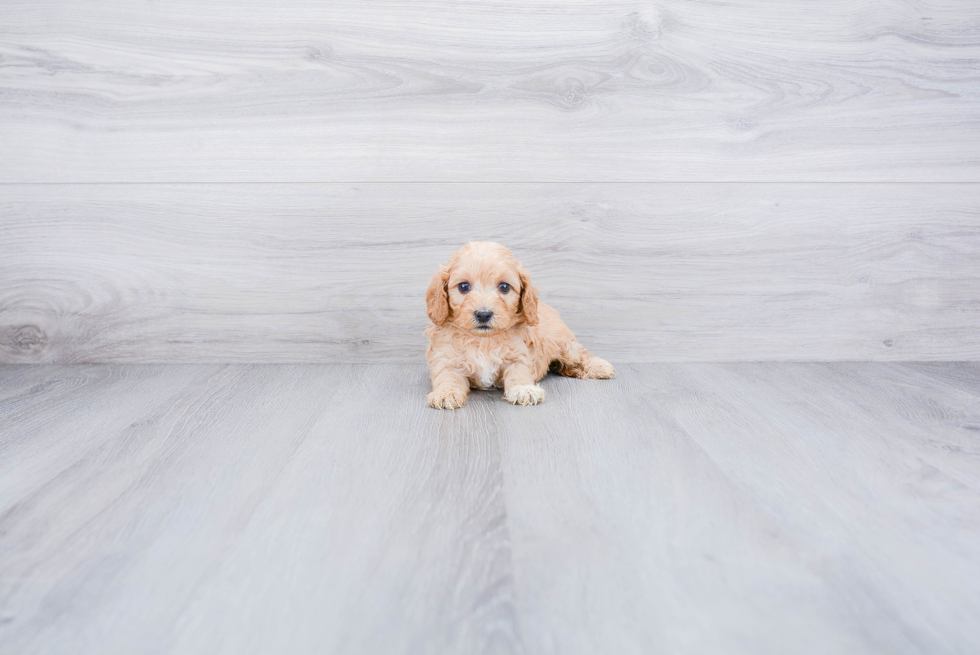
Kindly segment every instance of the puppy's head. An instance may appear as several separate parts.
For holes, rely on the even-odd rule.
[[[522,321],[532,326],[537,325],[537,289],[531,285],[529,273],[521,267],[510,251],[500,244],[489,242],[470,242],[458,250],[433,277],[426,295],[428,315],[434,324],[443,325],[448,322],[475,335],[488,336],[510,328]]]

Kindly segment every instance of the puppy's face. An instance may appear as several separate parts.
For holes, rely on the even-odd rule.
[[[457,327],[477,336],[489,336],[511,328],[520,321],[536,324],[536,291],[530,284],[529,274],[522,269],[509,250],[499,244],[487,242],[472,242],[457,251],[432,279],[427,298],[430,319],[438,326],[450,322]]]

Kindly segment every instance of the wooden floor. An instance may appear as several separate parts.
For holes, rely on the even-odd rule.
[[[980,362],[980,318],[980,75],[980,4],[975,0],[538,1],[225,0],[5,0],[0,11],[0,655],[324,653],[723,654],[980,654]],[[460,412],[439,412],[425,407],[424,294],[430,275],[462,242],[485,238],[509,244],[577,336],[620,370],[615,381],[546,380],[546,404],[519,409],[481,392]]]
[[[510,407],[495,393],[476,392],[464,410],[440,413],[423,405],[427,372],[419,365],[168,365],[4,366],[0,375],[0,653],[469,653],[980,653],[980,364],[887,364],[690,363],[621,366],[615,381],[544,380],[549,400],[536,408]]]

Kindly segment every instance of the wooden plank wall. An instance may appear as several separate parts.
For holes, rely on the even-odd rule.
[[[617,361],[708,360],[980,360],[980,5],[972,0],[787,2],[780,0],[625,2],[324,2],[239,0],[235,2],[8,0],[0,13],[0,362],[419,361],[424,349],[424,288],[435,266],[466,240],[485,237],[507,243],[533,272],[544,296],[594,351]]]

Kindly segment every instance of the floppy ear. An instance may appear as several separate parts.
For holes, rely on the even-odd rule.
[[[449,311],[448,294],[446,286],[449,272],[445,266],[440,266],[439,270],[432,278],[426,294],[427,313],[431,321],[436,325],[443,325],[447,320],[449,316]]]
[[[528,325],[535,326],[538,324],[538,291],[531,283],[530,278],[530,274],[522,268],[519,272],[519,277],[521,286],[520,301],[518,311],[523,314],[524,318]]]

